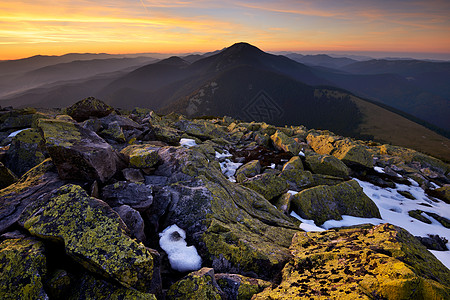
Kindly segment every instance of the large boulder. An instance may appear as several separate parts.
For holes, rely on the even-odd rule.
[[[6,166],[12,170],[19,177],[38,164],[45,160],[45,142],[38,129],[27,129],[17,134],[12,140],[11,145],[6,154],[5,162]]]
[[[356,166],[356,167],[373,168],[373,158],[371,153],[363,146],[347,138],[342,138],[337,136],[327,135],[323,135],[312,132],[306,138],[308,143],[314,151],[320,154],[327,154],[332,155],[339,159],[347,165],[351,167]]]
[[[345,178],[348,178],[350,174],[350,170],[342,161],[335,157],[327,154],[321,155],[317,154],[313,152],[306,152],[305,162],[306,166],[314,173],[333,176]]]
[[[292,153],[294,155],[298,155],[301,149],[301,147],[298,142],[294,139],[286,135],[286,134],[279,130],[277,130],[272,136],[271,134],[271,139],[277,149]]]
[[[0,298],[5,300],[24,299],[49,299],[44,289],[44,282],[47,271],[47,263],[45,255],[44,243],[32,238],[22,238],[20,239],[9,239],[0,243],[0,276],[1,280],[0,289]]]
[[[38,207],[50,197],[51,191],[58,188],[64,184],[59,178],[55,167],[50,159],[46,159],[46,160],[29,171],[24,175],[15,183],[1,190],[0,191],[0,233],[5,232],[10,227],[17,223],[21,219],[22,215],[29,213],[30,207]]]
[[[74,185],[65,185],[54,192],[48,202],[25,221],[24,226],[32,235],[48,240],[63,243],[67,254],[86,268],[92,272],[114,279],[127,288],[133,288],[142,292],[151,292],[158,288],[159,283],[154,282],[159,271],[154,268],[156,258],[154,252],[127,236],[127,228],[116,213],[104,202],[98,199],[90,197],[81,187]]]
[[[161,163],[154,175],[169,177],[165,192],[154,199],[155,206],[159,202],[165,203],[167,210],[162,221],[161,228],[176,224],[186,232],[187,240],[197,248],[205,264],[211,266],[218,272],[232,272],[268,278],[277,273],[289,257],[287,248],[294,233],[298,230],[298,226],[291,219],[280,212],[268,201],[258,193],[230,182],[221,172],[219,163],[212,157],[208,156],[194,148],[187,149],[180,147],[165,147],[160,149]]]
[[[294,237],[290,248],[293,258],[283,269],[281,282],[277,287],[269,288],[258,294],[251,299],[290,299],[294,298],[307,299],[450,299],[450,271],[439,261],[413,236],[403,229],[387,224],[377,226],[365,226],[348,229],[332,230],[324,232],[298,232]]]
[[[104,117],[110,114],[114,111],[114,108],[106,104],[100,100],[93,97],[88,97],[74,104],[66,109],[66,113],[78,122],[81,122],[92,117],[96,117],[99,118]]]
[[[279,196],[288,190],[289,185],[285,179],[272,173],[265,173],[252,177],[245,181],[242,185],[253,190],[257,192],[263,196],[268,200],[272,199]]]
[[[80,179],[92,181],[97,180],[104,182],[111,178],[116,172],[118,168],[122,163],[119,156],[108,143],[107,143],[94,132],[72,123],[58,120],[40,120],[39,125],[40,129],[42,130],[48,152],[54,163],[57,167],[60,177],[64,179]]]
[[[247,178],[256,176],[256,175],[260,174],[261,170],[261,165],[259,161],[260,160],[253,160],[243,165],[237,169],[235,175],[237,183],[238,182],[242,182],[246,180]]]
[[[154,167],[158,163],[160,159],[158,155],[158,151],[159,147],[155,147],[154,145],[150,144],[145,144],[141,145],[130,145],[125,148],[120,152],[128,158],[130,167],[134,168],[138,168],[142,169]]]
[[[288,168],[283,170],[279,176],[281,178],[286,181],[288,185],[290,190],[299,191],[314,186],[315,184],[313,176],[310,171],[305,171],[298,169],[290,169]]]
[[[368,196],[364,194],[363,190],[355,180],[351,180],[334,186],[318,186],[304,190],[294,195],[292,202],[293,209],[301,217],[307,219],[311,219],[315,221],[316,225],[320,225],[330,219],[341,220],[343,215],[347,215],[370,218],[370,217],[381,218],[379,211],[376,205]]]

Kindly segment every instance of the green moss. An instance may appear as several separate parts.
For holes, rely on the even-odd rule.
[[[43,243],[31,238],[25,238],[23,239],[12,239],[3,241],[0,245],[0,276],[1,280],[0,289],[0,299],[48,299],[43,287],[43,281],[46,275],[46,264],[45,249]]]
[[[196,272],[192,272],[182,279],[171,285],[166,295],[166,299],[215,299],[220,300],[222,299],[221,292],[215,282],[214,276],[213,272],[203,274],[202,270]]]
[[[34,215],[25,222],[24,226],[31,234],[48,240],[64,242],[66,253],[71,256],[89,270],[116,279],[126,287],[131,287],[146,292],[153,275],[153,258],[151,253],[144,245],[133,240],[126,235],[123,224],[113,210],[104,203],[94,198],[90,198],[81,187],[74,185],[67,185],[60,188],[45,206],[40,209],[38,213]]]
[[[54,120],[40,119],[38,125],[38,127],[42,130],[44,139],[45,139],[47,145],[57,146],[64,147],[68,147],[72,146],[74,142],[77,142],[81,140],[81,133],[73,123],[60,120]]]
[[[104,137],[106,138],[110,138],[116,141],[121,143],[125,143],[126,141],[125,136],[122,130],[122,129],[117,121],[115,121],[108,124],[108,128],[102,130],[100,134]]]
[[[237,182],[242,182],[249,177],[251,177],[255,176],[260,173],[261,169],[261,166],[259,160],[253,160],[243,165],[237,170],[235,175],[236,177]]]
[[[350,169],[341,161],[337,158],[333,156],[324,154],[325,155],[318,155],[312,152],[308,152],[306,156],[305,162],[307,167],[314,173],[339,177],[344,178],[348,178],[350,173]]]
[[[157,150],[158,149],[151,145],[147,145],[132,145],[128,146],[121,151],[121,153],[129,157],[130,167],[137,168],[149,168],[155,166],[159,161],[159,156]]]
[[[422,215],[423,211],[419,210],[412,210],[407,212],[409,216],[418,220],[425,223],[429,224],[433,223],[429,219],[423,216]]]
[[[289,186],[285,179],[274,174],[270,173],[265,173],[254,177],[242,183],[246,187],[251,189],[257,192],[263,196],[268,200],[270,200],[281,195],[283,193],[287,191]]]
[[[334,186],[319,186],[307,189],[300,192],[293,196],[292,203],[294,211],[302,217],[308,219],[313,219],[319,226],[329,219],[342,220],[341,215],[350,215],[360,217],[372,217],[381,218],[380,214],[377,207],[373,201],[364,194],[362,189],[354,179]]]

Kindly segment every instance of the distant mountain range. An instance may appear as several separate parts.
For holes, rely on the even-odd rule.
[[[437,142],[435,146],[446,144],[440,153],[441,157],[450,154],[448,140],[417,124],[421,123],[447,136],[450,129],[450,63],[402,60],[380,60],[358,61],[348,58],[338,58],[325,55],[301,55],[297,54],[275,55],[267,53],[247,43],[238,43],[219,51],[158,60],[149,57],[115,58],[110,57],[62,62],[67,56],[47,66],[49,58],[44,56],[39,68],[35,58],[32,63],[34,70],[26,69],[24,61],[0,62],[0,82],[2,93],[22,87],[22,92],[0,99],[0,105],[55,107],[68,106],[87,96],[94,96],[116,107],[131,109],[137,106],[150,108],[158,112],[179,112],[191,117],[226,115],[250,121],[265,121],[278,125],[302,124],[311,128],[329,129],[339,134],[357,137],[367,137],[407,146],[423,144],[423,139],[412,142],[413,136],[402,142],[396,140],[399,128],[407,129]],[[11,67],[2,70],[1,64],[17,65],[20,71],[12,78],[6,79],[11,72]],[[418,150],[430,153],[431,145]]]

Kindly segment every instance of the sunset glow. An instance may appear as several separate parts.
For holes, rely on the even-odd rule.
[[[15,59],[39,54],[56,55],[73,52],[137,53],[146,52],[162,52],[169,53],[217,50],[239,41],[247,41],[266,51],[373,51],[408,53],[420,52],[450,54],[450,2],[445,0],[417,1],[388,1],[384,0],[342,1],[325,0],[321,1],[175,1],[129,0],[83,0],[77,1],[7,0],[0,2],[0,59]]]

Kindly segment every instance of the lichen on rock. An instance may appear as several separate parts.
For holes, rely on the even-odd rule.
[[[154,265],[152,254],[144,245],[133,240],[126,233],[126,227],[115,212],[101,200],[89,197],[81,187],[74,185],[65,185],[57,190],[47,204],[41,208],[25,222],[24,227],[33,235],[43,239],[64,243],[66,253],[89,270],[104,276],[113,278],[126,287],[131,287],[143,292],[148,292],[151,287],[153,273],[158,271],[152,269]]]

